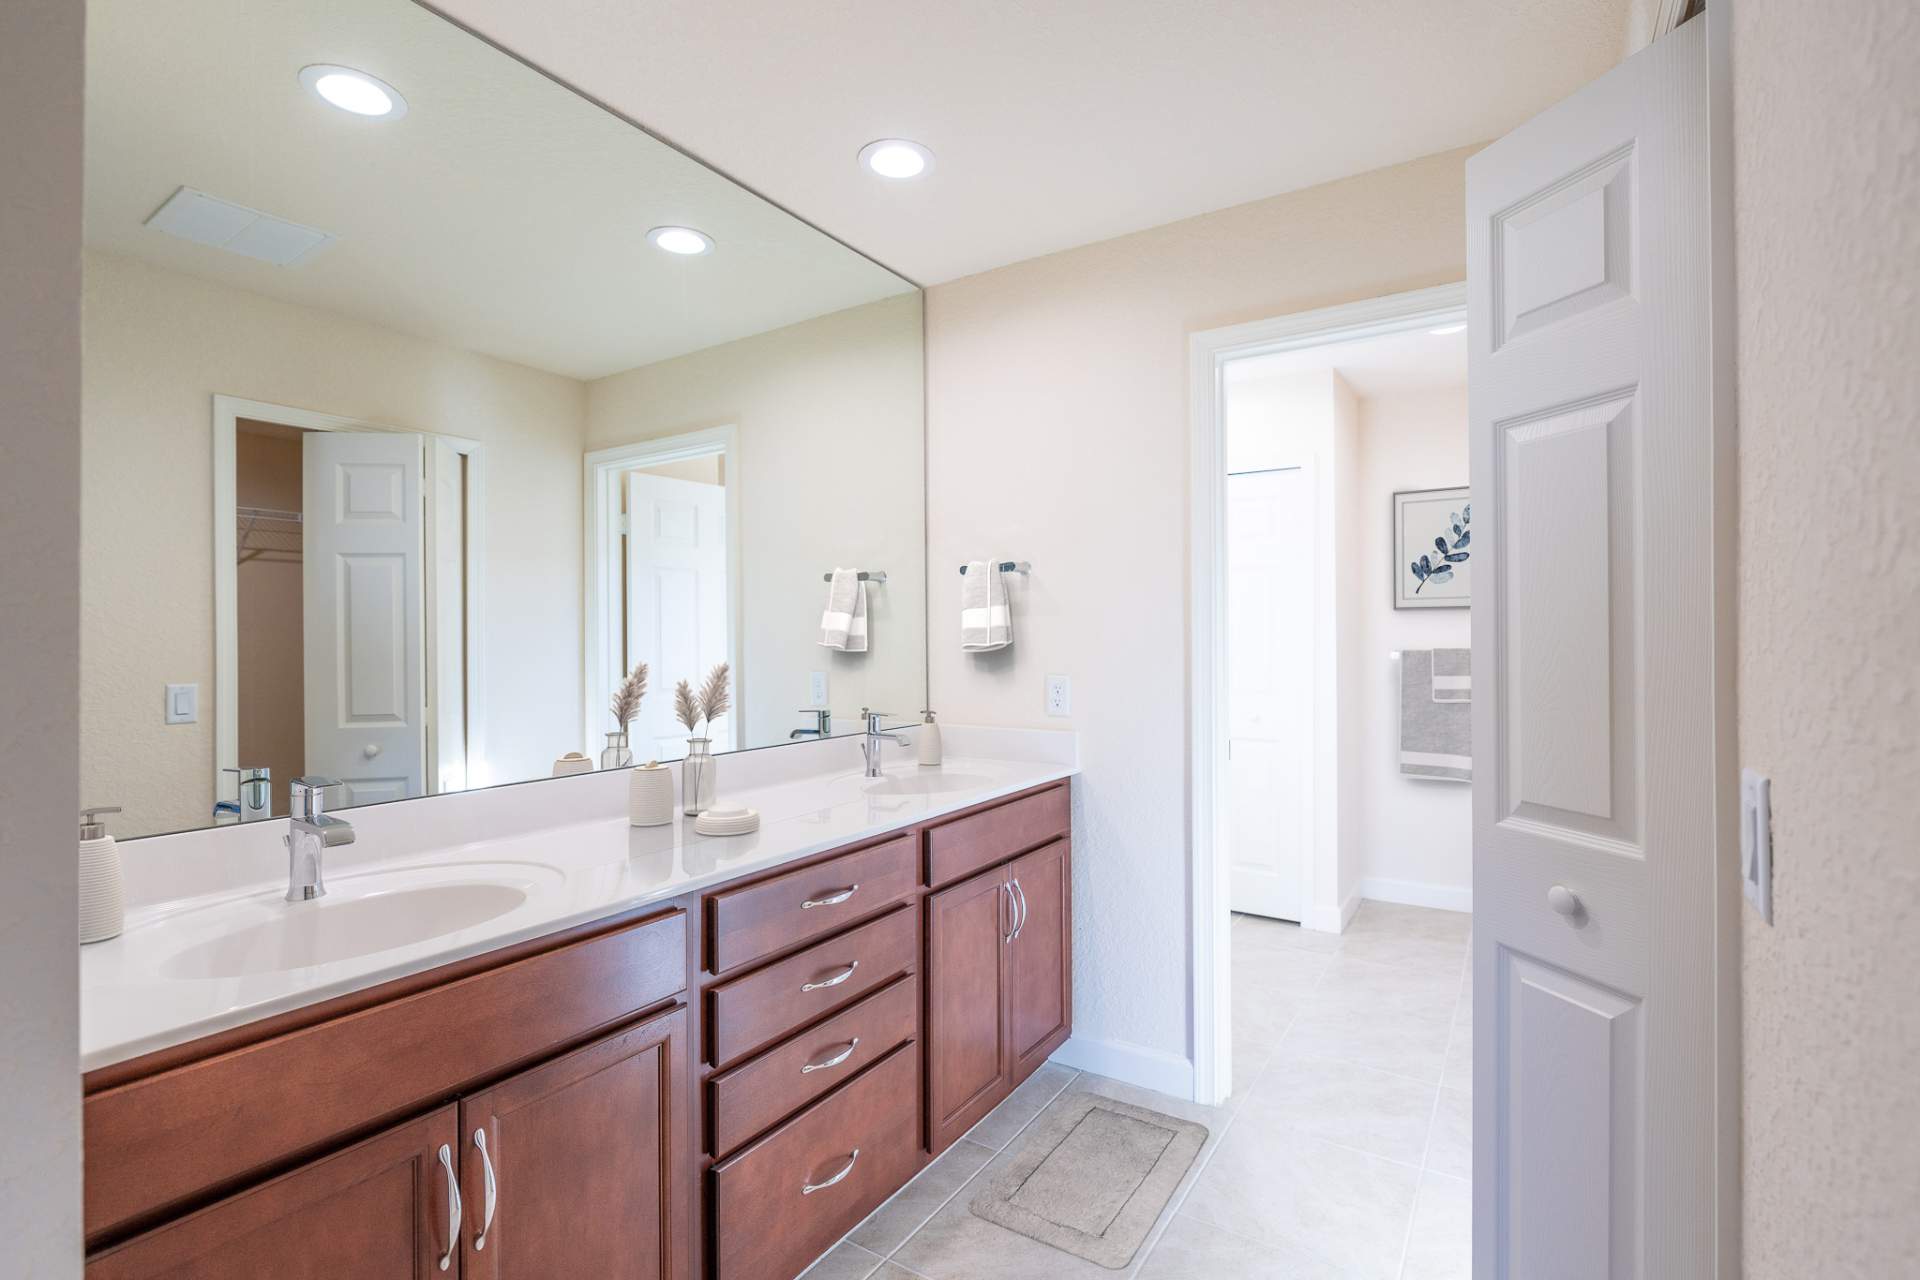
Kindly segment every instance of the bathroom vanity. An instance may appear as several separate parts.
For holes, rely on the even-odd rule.
[[[553,858],[572,887],[545,895],[568,913],[566,927],[492,948],[473,949],[472,929],[449,961],[311,1002],[272,990],[273,947],[255,944],[263,972],[170,979],[174,992],[213,982],[221,1003],[276,1011],[96,1066],[85,1076],[86,1226],[92,1280],[169,1276],[713,1276],[716,1280],[783,1280],[801,1271],[986,1114],[1069,1037],[1071,1023],[1070,767],[968,765],[972,789],[888,799],[913,817],[892,827],[871,800],[823,804],[774,821],[740,854],[677,826],[653,834],[620,821],[517,836],[514,849],[461,850],[501,866],[544,839],[598,850]],[[122,1048],[162,1038],[167,991],[115,1006],[114,975],[145,965],[137,950],[169,927],[163,910],[88,973],[89,989],[121,1016]],[[863,832],[856,839],[816,848],[849,821]],[[602,859],[620,844],[629,866],[609,867]],[[898,780],[905,789],[928,785],[927,770]],[[89,1029],[105,1043],[114,1014]]]

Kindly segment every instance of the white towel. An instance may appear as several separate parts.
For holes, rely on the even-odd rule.
[[[1438,700],[1434,697],[1434,651],[1409,649],[1401,653],[1400,727],[1400,771],[1404,776],[1470,783],[1472,776],[1471,739],[1471,707],[1467,702]]]
[[[1470,703],[1471,698],[1470,649],[1434,649],[1432,653],[1432,699],[1436,702]]]
[[[961,585],[961,648],[963,652],[989,652],[1009,647],[1012,642],[1011,617],[1005,580],[997,563],[974,561],[968,563]]]
[[[829,587],[828,598],[822,619],[819,645],[842,652],[866,652],[868,647],[867,620],[867,583],[859,578],[858,570],[835,567]]]

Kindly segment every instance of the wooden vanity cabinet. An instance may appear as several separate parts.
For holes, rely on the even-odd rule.
[[[338,1280],[343,1277],[402,1280],[435,1275],[458,1276],[458,1248],[449,1238],[450,1185],[459,1143],[456,1106],[448,1105],[154,1230],[88,1260],[87,1280],[233,1280],[238,1277],[274,1276],[288,1280]]]
[[[1071,943],[1069,842],[1063,838],[930,895],[927,906],[926,973],[927,1008],[928,1150],[937,1156],[995,1107],[1068,1038],[1071,1020]]]

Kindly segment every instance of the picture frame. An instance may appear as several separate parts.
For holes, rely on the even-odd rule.
[[[1472,555],[1471,494],[1468,485],[1448,488],[1399,491],[1392,493],[1393,603],[1394,609],[1470,608]]]

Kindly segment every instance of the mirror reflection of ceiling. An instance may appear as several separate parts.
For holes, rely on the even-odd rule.
[[[911,290],[911,284],[408,0],[91,0],[86,121],[87,246],[255,293],[335,312],[578,379],[597,378]],[[143,223],[183,186],[338,237],[284,267],[171,236]],[[395,86],[408,104],[403,118],[363,118],[328,105],[300,82],[301,68],[321,62],[353,67]],[[660,225],[695,226],[714,240],[712,253],[679,258],[648,243],[647,230]]]

